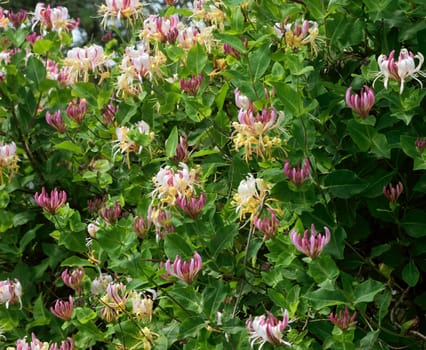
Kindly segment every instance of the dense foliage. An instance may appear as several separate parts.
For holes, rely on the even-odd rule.
[[[398,1],[307,0],[303,1],[251,0],[196,1],[190,6],[170,0],[156,13],[149,13],[139,0],[107,0],[96,7],[101,40],[74,47],[71,33],[81,22],[60,5],[39,4],[25,13],[4,5],[0,12],[0,338],[1,348],[36,349],[227,349],[271,348],[316,349],[423,349],[426,338],[426,291],[422,276],[426,268],[426,181],[425,73],[421,70],[426,46],[426,10],[422,0]]]

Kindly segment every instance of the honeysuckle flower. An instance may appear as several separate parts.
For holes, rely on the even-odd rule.
[[[117,222],[120,217],[122,212],[122,208],[118,202],[115,202],[113,206],[108,208],[105,204],[101,209],[98,210],[98,215],[109,225],[111,225]]]
[[[295,186],[299,187],[304,184],[304,183],[310,179],[310,163],[308,158],[306,158],[305,157],[303,169],[298,163],[296,167],[291,167],[289,160],[285,162],[283,170],[285,175]]]
[[[184,162],[188,161],[190,153],[188,149],[188,138],[186,134],[182,134],[184,135],[179,136],[179,140],[178,144],[176,148],[176,152],[173,158],[175,160],[181,162],[185,163]]]
[[[78,295],[81,295],[81,288],[84,276],[85,276],[85,272],[84,268],[76,268],[71,271],[73,272],[69,272],[68,268],[62,272],[61,277],[65,285],[71,288],[76,291],[77,291]]]
[[[177,42],[178,46],[186,50],[190,49],[197,43],[206,47],[207,51],[210,53],[212,45],[214,40],[213,35],[213,27],[207,26],[201,22],[198,22],[197,25],[191,25],[193,26],[179,28],[179,32],[177,38]]]
[[[176,198],[176,202],[179,207],[192,218],[195,219],[198,217],[201,212],[203,207],[204,207],[206,201],[206,197],[204,193],[201,193],[199,197],[200,198],[193,197],[179,196]]]
[[[234,91],[235,102],[236,106],[240,109],[240,113],[250,111],[255,111],[255,108],[253,102],[247,96],[242,94],[238,88],[237,87]]]
[[[32,46],[34,45],[34,43],[42,38],[42,36],[37,34],[36,32],[33,32],[27,35],[25,40]],[[50,61],[52,60],[47,60]],[[48,78],[50,79],[49,76]]]
[[[126,303],[131,293],[126,290],[126,286],[122,283],[110,282],[107,286],[106,290],[106,294],[100,299],[103,306],[101,309],[101,315],[107,322],[111,322],[117,318],[120,314],[120,313],[126,309]]]
[[[8,308],[10,304],[14,304],[19,303],[22,309],[22,303],[21,299],[22,293],[22,287],[20,281],[17,279],[12,280],[8,279],[0,282],[0,304],[5,304],[6,308]]]
[[[228,43],[224,43],[223,46],[224,53],[233,57],[236,59],[238,59],[240,56],[240,52]]]
[[[118,107],[111,103],[109,103],[103,108],[102,108],[101,112],[103,117],[103,121],[106,126],[108,126],[115,118],[115,114],[117,113],[118,109]]]
[[[249,334],[249,340],[251,348],[253,349],[255,344],[258,344],[259,346],[258,350],[262,349],[265,343],[269,343],[273,345],[279,345],[292,346],[289,342],[282,340],[283,333],[288,324],[289,319],[287,310],[285,310],[283,314],[282,320],[280,320],[273,315],[272,313],[268,312],[267,315],[256,316],[253,320],[251,316],[246,322],[246,327]]]
[[[248,213],[250,216],[250,220],[252,221],[257,213],[259,212],[264,202],[269,191],[270,187],[264,180],[260,178],[255,178],[251,173],[245,179],[241,181],[238,187],[237,193],[233,196],[233,202],[236,207],[236,210],[239,214],[240,220],[244,218]]]
[[[109,274],[103,273],[93,280],[91,284],[91,294],[95,294],[93,295],[105,293],[106,291],[107,286],[112,282],[112,278]]]
[[[71,319],[74,305],[73,301],[73,297],[70,295],[67,302],[59,299],[57,300],[56,301],[54,306],[50,308],[51,313],[55,316],[64,320],[69,320]]]
[[[126,21],[132,25],[133,25],[138,18],[142,16],[142,3],[138,0],[106,0],[105,3],[100,6],[98,13],[103,16],[101,24],[106,28],[109,20],[115,22],[116,20],[121,21]]]
[[[311,231],[309,237],[308,236],[309,228],[304,231],[303,237],[295,230],[291,231],[290,235],[290,239],[296,249],[313,259],[319,256],[319,255],[327,244],[329,243],[331,237],[330,230],[326,227],[324,227],[325,235],[316,232],[314,224],[311,224]]]
[[[166,17],[151,15],[144,21],[143,25],[143,29],[139,37],[146,39],[147,41],[152,40],[161,42],[165,43],[166,42],[173,44],[176,40],[179,32],[178,30],[180,23],[178,16],[174,15]]]
[[[280,224],[275,212],[276,211],[271,208],[267,208],[268,213],[269,211],[269,216],[265,215],[262,217],[255,216],[253,220],[253,223],[256,228],[264,235],[264,239],[271,238],[273,238],[276,234]]]
[[[330,313],[329,316],[330,321],[339,328],[344,331],[351,327],[355,326],[358,323],[355,320],[357,314],[356,310],[352,315],[349,314],[349,310],[347,306],[346,306],[344,311],[340,310],[338,314],[336,311],[336,314]]]
[[[405,81],[411,77],[419,83],[422,88],[423,86],[422,82],[416,77],[419,76],[425,77],[426,73],[420,70],[425,59],[419,51],[416,55],[404,48],[400,50],[400,53],[397,61],[394,60],[395,50],[390,51],[389,57],[383,54],[379,56],[377,61],[380,70],[373,82],[373,86],[378,78],[383,77],[384,79],[384,86],[387,90],[389,79],[397,81],[400,85],[400,94],[403,93]],[[415,59],[417,59],[418,63],[416,67]]]
[[[74,20],[69,17],[68,8],[60,6],[51,8],[49,4],[46,8],[45,3],[38,3],[35,8],[34,15],[35,22],[33,27],[38,23],[40,23],[41,28],[50,31],[55,31],[59,33],[63,31],[70,32],[79,26],[80,19]]]
[[[67,195],[65,191],[59,191],[55,188],[50,192],[50,196],[47,192],[43,186],[40,195],[37,191],[34,196],[36,204],[51,214],[55,214],[58,209],[66,203],[67,199]]]
[[[424,138],[417,138],[415,142],[416,147],[419,152],[423,152],[423,151],[426,147],[426,139]]]
[[[150,290],[150,294],[142,292],[133,292],[130,298],[132,302],[132,312],[140,319],[144,321],[151,321],[153,312],[153,305],[156,298],[156,293],[154,290]]]
[[[366,85],[364,85],[359,94],[355,94],[351,95],[352,88],[350,86],[346,92],[346,102],[348,106],[356,113],[361,117],[364,118],[368,116],[370,111],[374,104],[375,100],[375,96],[374,92],[371,88]]]
[[[79,124],[82,122],[88,108],[88,104],[86,100],[83,98],[78,98],[80,99],[75,99],[69,102],[66,109],[67,116]]]
[[[172,222],[172,216],[170,212],[161,207],[155,207],[151,205],[148,210],[148,218],[153,224],[155,228],[156,236],[156,240],[163,239],[166,235],[175,231],[175,228]]]
[[[284,37],[287,47],[293,50],[297,50],[298,47],[305,45],[311,45],[312,52],[316,54],[317,48],[315,41],[317,39],[319,31],[317,22],[304,19],[300,22],[288,23],[287,22],[275,24],[274,29],[277,36],[280,40]]]
[[[12,178],[17,171],[19,167],[18,166],[19,158],[16,153],[16,145],[14,142],[8,143],[4,143],[0,141],[0,184],[3,184],[3,175],[10,179]]]
[[[105,55],[104,50],[101,46],[95,44],[84,48],[78,47],[73,48],[67,52],[67,56],[64,60],[64,66],[70,68],[74,81],[78,81],[80,77],[86,83],[89,79],[89,73],[93,73],[95,76],[100,73],[104,72],[106,68],[109,61],[109,56]]]
[[[388,199],[390,203],[395,204],[398,200],[399,197],[403,191],[403,184],[399,181],[397,185],[393,186],[392,183],[388,184],[388,185],[383,187],[383,192],[384,196]]]
[[[186,196],[191,197],[195,191],[196,187],[198,186],[197,177],[197,169],[190,169],[184,162],[179,163],[180,169],[176,170],[168,166],[162,167],[157,174],[152,180],[156,188],[152,193],[153,198],[157,197],[163,203],[174,205],[177,196]]]
[[[193,258],[192,257],[189,261],[185,261],[178,256],[177,255],[172,265],[170,259],[167,260],[165,264],[165,268],[169,276],[173,276],[190,285],[195,279],[202,267],[202,258],[196,251]]]
[[[224,27],[224,22],[226,18],[226,14],[221,9],[223,4],[221,1],[217,1],[207,4],[205,0],[201,1],[195,0],[193,3],[193,17],[204,22],[213,24],[216,27],[222,31]]]
[[[133,225],[133,229],[137,236],[142,239],[145,238],[145,237],[149,231],[151,226],[151,221],[139,216],[138,216],[134,218]]]
[[[90,237],[94,238],[96,234],[96,233],[99,229],[99,228],[98,224],[94,223],[89,223],[87,226],[87,230],[90,236]]]
[[[74,348],[74,342],[72,338],[68,336],[67,340],[65,340],[61,341],[61,344],[59,346],[57,343],[53,343],[50,347],[49,350],[73,350]]]
[[[193,76],[187,79],[182,78],[180,81],[180,86],[183,91],[190,94],[191,95],[195,96],[197,93],[200,87],[203,80],[203,75],[200,73],[198,76],[192,75]]]
[[[30,344],[29,342],[28,344],[25,336],[24,339],[18,339],[16,343],[16,350],[50,350],[49,348],[49,344],[46,342],[42,342],[38,339],[34,333],[32,333],[31,340]]]
[[[7,28],[9,24],[10,21],[9,20],[7,11],[6,11],[2,8],[0,8],[0,28],[3,29]]]
[[[62,133],[66,131],[67,127],[61,115],[62,113],[60,109],[52,114],[48,111],[46,113],[45,117],[47,124],[56,130],[60,133]]]

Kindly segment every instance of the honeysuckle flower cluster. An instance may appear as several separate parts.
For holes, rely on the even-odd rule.
[[[78,27],[80,22],[80,18],[76,20],[69,17],[68,9],[62,6],[52,7],[43,3],[38,3],[35,8],[34,15],[34,21],[33,27],[39,23],[42,30],[50,31],[54,31],[60,33],[63,31],[69,32]]]
[[[191,25],[186,27],[180,28],[177,38],[177,45],[183,49],[187,50],[191,49],[194,45],[199,44],[206,47],[207,51],[210,53],[214,43],[213,32],[215,28],[214,26],[209,26],[205,25],[205,23],[200,21]]]
[[[9,181],[15,174],[19,168],[18,164],[19,158],[16,153],[17,148],[15,142],[7,143],[0,142],[0,184],[3,185],[5,176]]]
[[[331,236],[330,230],[326,226],[324,229],[325,235],[317,233],[313,223],[311,226],[310,234],[308,229],[305,230],[303,236],[300,234],[298,234],[296,230],[292,230],[290,234],[290,239],[296,249],[313,259],[319,256],[319,255],[323,250],[325,246],[329,243]]]
[[[263,315],[254,317],[254,320],[251,316],[246,322],[246,327],[249,334],[249,340],[251,348],[253,349],[255,344],[258,344],[259,346],[258,350],[261,350],[266,343],[269,343],[273,345],[281,345],[290,346],[292,344],[282,339],[284,330],[287,328],[289,320],[288,312],[286,309],[283,314],[282,320],[280,320],[273,315],[272,313],[268,312],[267,315]]]
[[[294,50],[297,50],[300,46],[309,45],[311,46],[311,50],[315,53],[317,52],[317,46],[315,42],[318,36],[319,32],[318,23],[314,21],[304,19],[300,21],[296,21],[292,23],[288,23],[287,20],[282,23],[276,23],[274,27],[275,32],[278,38],[280,39],[284,38],[287,48]]]
[[[22,308],[22,303],[21,299],[22,293],[22,287],[20,281],[17,279],[12,280],[8,279],[6,280],[0,281],[0,304],[5,304],[6,308],[9,308],[9,305],[19,303]]]
[[[93,295],[101,294],[105,292],[107,287],[113,280],[111,275],[104,273],[102,273],[91,282],[91,288],[90,290]]]
[[[289,180],[292,183],[296,186],[299,187],[304,184],[304,183],[310,179],[310,163],[308,158],[305,158],[303,167],[301,167],[298,163],[296,167],[291,167],[289,160],[285,162],[283,170],[285,175]]]
[[[149,296],[147,292],[139,292],[133,291],[130,297],[132,304],[132,311],[137,317],[139,319],[145,322],[153,320],[152,319],[154,302],[157,296],[155,290],[150,290]]]
[[[349,87],[346,92],[346,102],[349,107],[362,118],[364,118],[368,116],[375,102],[375,95],[373,90],[368,86],[364,85],[359,94],[351,94],[352,89],[353,88]]]
[[[169,17],[163,17],[155,15],[151,15],[146,19],[144,20],[142,32],[140,33],[140,37],[145,39],[148,43],[150,40],[165,43],[174,44],[177,38],[179,31],[183,24],[180,25],[179,19],[177,15],[167,16]]]
[[[201,73],[197,76],[193,75],[190,77],[186,79],[182,78],[180,81],[180,86],[183,91],[191,95],[195,96],[197,93],[200,87],[203,80],[203,76]]]
[[[337,314],[337,311],[336,314],[332,313],[329,314],[329,318],[331,322],[339,328],[344,331],[351,327],[355,326],[357,323],[357,321],[355,321],[357,314],[356,310],[352,315],[350,315],[348,307],[346,306],[344,311],[340,310]]]
[[[244,148],[244,156],[246,160],[251,159],[253,154],[259,156],[263,159],[270,158],[272,148],[282,143],[279,137],[271,137],[265,134],[277,127],[277,118],[278,112],[273,108],[263,108],[262,111],[256,112],[251,101],[237,90],[235,92],[235,97],[236,105],[240,107],[240,110],[238,116],[238,122],[233,122],[232,125],[235,130],[233,140],[237,152],[240,148]]]
[[[383,192],[384,196],[388,199],[391,204],[396,204],[397,202],[399,197],[403,191],[404,188],[402,183],[399,181],[394,187],[391,182],[389,185],[383,187]]]
[[[133,225],[133,229],[137,236],[141,239],[145,238],[145,237],[149,231],[151,226],[151,221],[148,219],[143,218],[143,217],[138,216],[134,218]]]
[[[373,86],[377,79],[383,77],[385,89],[388,89],[389,79],[396,81],[400,84],[400,94],[403,93],[406,80],[410,77],[415,80],[423,87],[422,82],[416,77],[419,76],[425,77],[426,75],[421,69],[424,61],[424,57],[419,51],[416,55],[404,48],[400,50],[397,62],[395,59],[395,50],[392,50],[389,55],[382,54],[378,57],[377,62],[380,70],[373,82]],[[415,59],[419,62],[416,64]]]
[[[120,96],[136,95],[143,91],[143,86],[142,84],[145,78],[151,80],[162,77],[161,67],[166,63],[166,58],[160,50],[154,48],[153,52],[148,49],[144,43],[140,43],[135,47],[127,47],[123,55],[119,69],[121,73],[117,79],[117,94]]]
[[[57,317],[62,319],[63,320],[69,320],[71,319],[74,307],[73,297],[70,295],[68,299],[68,301],[60,300],[61,299],[56,300],[55,305],[50,308],[51,313]]]
[[[102,74],[107,69],[109,58],[104,52],[103,47],[95,44],[92,45],[84,48],[78,47],[73,48],[67,52],[67,55],[63,62],[65,67],[69,67],[72,82],[77,82],[81,80],[85,82],[89,81],[89,72],[95,75]]]
[[[138,18],[142,16],[142,8],[143,6],[140,0],[106,0],[105,3],[100,6],[98,12],[103,18],[101,24],[105,28],[107,27],[109,22],[115,23],[117,21],[123,21],[132,25],[133,25]]]
[[[417,149],[420,153],[423,152],[423,151],[426,147],[426,139],[424,138],[420,138],[420,137],[416,139],[415,144]]]
[[[165,264],[165,268],[168,275],[175,277],[188,284],[190,284],[194,281],[202,267],[202,259],[200,255],[195,251],[194,257],[187,261],[184,260],[177,255],[172,265],[170,259],[167,260]]]
[[[111,322],[118,318],[122,311],[126,310],[126,303],[130,296],[130,292],[126,290],[126,286],[122,283],[110,282],[106,289],[106,293],[100,300],[103,306],[100,311],[101,315],[107,322]]]
[[[129,133],[134,132],[146,136],[147,143],[150,143],[154,138],[154,133],[150,131],[150,126],[145,121],[141,120],[134,125],[130,127],[124,126],[118,127],[114,130],[117,138],[114,142],[115,143],[113,147],[114,155],[114,159],[119,152],[125,154],[126,154],[126,161],[129,168],[130,168],[130,153],[136,153],[140,154],[143,150],[143,146],[138,144],[136,141],[131,140]]]
[[[109,207],[108,207],[105,203],[102,208],[98,210],[98,214],[100,218],[102,218],[107,225],[111,225],[117,222],[119,219],[122,213],[122,209],[121,205],[117,202],[115,202],[113,206]]]
[[[239,215],[240,220],[244,219],[248,214],[250,221],[253,221],[254,217],[259,213],[266,199],[267,194],[269,193],[270,187],[264,180],[260,178],[256,178],[250,173],[245,179],[241,181],[238,187],[237,193],[235,193],[233,198],[233,202],[236,207],[236,210]]]
[[[60,191],[56,189],[51,190],[50,195],[46,192],[46,190],[43,186],[41,193],[35,192],[34,199],[37,205],[38,205],[46,211],[51,214],[55,214],[59,208],[65,204],[67,200],[67,195],[65,191]]]
[[[49,342],[43,342],[38,339],[34,333],[32,333],[31,339],[28,343],[26,337],[22,339],[18,339],[16,343],[16,348],[8,348],[8,350],[65,350],[74,350],[74,343],[73,338],[69,337],[65,340],[61,341],[61,344],[54,343],[49,346]]]
[[[163,205],[161,204],[157,206],[150,205],[148,212],[148,219],[154,226],[157,241],[160,239],[164,238],[166,234],[172,233],[176,230],[172,221],[172,215],[169,210],[165,209]]]
[[[88,104],[86,100],[83,98],[77,98],[79,99],[74,99],[68,103],[66,110],[66,113],[68,117],[76,122],[76,123],[81,124],[83,120],[88,108]]]
[[[220,1],[212,2],[207,5],[205,0],[195,0],[193,3],[193,17],[204,22],[213,24],[217,27],[222,30],[223,28],[223,24],[226,18],[226,14],[221,9],[221,5],[224,4]]]

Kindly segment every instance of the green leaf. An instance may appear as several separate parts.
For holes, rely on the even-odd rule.
[[[202,45],[196,44],[189,50],[187,58],[187,67],[189,71],[192,74],[199,75],[197,74],[201,73],[207,62],[208,57]]]
[[[80,252],[78,253],[86,252],[87,250],[85,238],[85,234],[81,232],[73,232],[62,230],[60,233],[58,244],[63,245],[68,249],[73,252]]]
[[[303,106],[301,97],[298,92],[293,89],[289,84],[283,83],[275,83],[275,85],[277,96],[284,106],[285,110],[294,116],[298,116],[301,112],[303,110]]]
[[[370,350],[371,349],[375,349],[374,345],[375,345],[378,339],[380,333],[380,329],[378,329],[375,331],[368,332],[366,336],[361,339],[360,344],[360,349]]]
[[[0,233],[3,232],[7,231],[9,228],[13,227],[13,221],[14,215],[12,212],[0,209]]]
[[[176,256],[180,256],[182,259],[186,259],[190,258],[194,256],[194,250],[180,234],[174,233],[176,234],[170,234],[165,236],[164,249],[166,255],[169,259],[174,260]]]
[[[93,83],[87,82],[79,82],[75,84],[74,83],[72,90],[72,95],[77,97],[84,98],[85,98],[89,105],[93,106],[97,106],[97,102],[98,92],[96,87]]]
[[[201,295],[192,289],[191,287],[186,286],[184,287],[175,287],[167,292],[169,295],[176,299],[179,304],[175,307],[180,308],[184,307],[185,310],[199,314],[202,312],[202,306]]]
[[[79,307],[75,308],[75,315],[78,321],[82,324],[86,324],[90,321],[95,319],[97,316],[96,312],[87,307],[85,308],[84,308]]]
[[[412,260],[403,268],[402,273],[402,277],[405,282],[411,287],[414,287],[418,282],[420,277],[420,273],[418,269]]]
[[[10,198],[9,194],[5,191],[1,191],[0,194],[0,209],[3,209],[7,207],[9,203]]]
[[[210,283],[208,287],[205,288],[203,292],[204,308],[205,313],[210,319],[214,319],[216,317],[216,313],[220,308],[221,304],[227,295],[222,278],[214,281]]]
[[[195,337],[198,335],[199,331],[205,327],[205,320],[201,317],[197,316],[193,316],[191,317],[187,317],[182,323],[179,331],[182,337]]]
[[[324,183],[326,187],[335,197],[339,198],[348,199],[355,195],[360,193],[368,187],[368,183],[358,177],[355,173],[350,170],[344,169],[336,170],[326,177]]]
[[[325,307],[331,306],[342,305],[348,303],[343,293],[337,290],[332,291],[328,289],[319,288],[318,290],[305,294],[305,298],[312,303],[312,305],[317,311]]]
[[[251,75],[253,81],[258,81],[264,74],[268,68],[271,60],[269,47],[269,43],[259,48],[249,55],[249,68]]]
[[[165,149],[166,155],[168,158],[172,158],[176,153],[176,149],[178,144],[178,130],[176,126],[174,126],[171,131],[165,143]]]
[[[366,152],[370,148],[371,144],[371,136],[377,132],[372,127],[359,123],[354,120],[350,120],[347,124],[347,130],[352,139],[361,151]]]
[[[390,290],[389,289],[385,289],[383,293],[382,293],[376,297],[376,303],[378,310],[376,314],[377,317],[379,321],[383,320],[384,317],[388,314],[390,305],[392,300],[392,295]]]
[[[373,153],[379,157],[388,158],[389,160],[390,156],[390,152],[391,150],[388,144],[388,142],[386,136],[382,134],[378,133],[376,133],[373,137],[371,141],[371,152]]]
[[[364,282],[360,284],[355,288],[354,289],[354,299],[355,297],[354,303],[356,304],[364,302],[371,302],[373,301],[375,296],[380,292],[385,289],[385,288],[384,284],[375,280],[369,279]]]
[[[83,154],[83,152],[82,148],[78,145],[70,141],[64,141],[62,142],[54,145],[53,148],[56,149],[60,149],[69,151],[73,153],[79,154]]]
[[[412,210],[408,211],[401,221],[401,226],[409,236],[417,238],[426,236],[426,214],[424,211],[417,209]]]
[[[25,71],[26,75],[30,80],[34,82],[37,87],[38,87],[40,83],[45,77],[46,73],[45,68],[42,62],[34,56],[29,56]]]
[[[307,272],[309,276],[311,276],[315,282],[317,282],[321,286],[325,282],[331,282],[332,285],[339,275],[339,270],[333,259],[327,255],[321,255],[309,263]]]
[[[43,38],[41,38],[34,43],[33,48],[34,53],[36,53],[42,55],[43,55],[49,52],[53,46],[54,43],[50,40]]]

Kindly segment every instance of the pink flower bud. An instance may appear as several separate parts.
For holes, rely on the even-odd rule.
[[[383,191],[384,196],[393,204],[395,204],[398,200],[399,197],[403,191],[403,185],[401,182],[397,182],[399,183],[394,187],[391,183],[386,186],[384,186]]]
[[[133,222],[133,229],[137,236],[142,239],[145,238],[145,237],[149,231],[151,226],[151,222],[150,221],[145,219],[142,217],[135,217],[134,221]]]
[[[311,230],[309,238],[308,235],[309,229],[304,231],[303,237],[294,230],[290,234],[290,239],[296,249],[313,259],[319,256],[319,255],[327,244],[329,243],[331,236],[329,229],[326,227],[324,227],[325,232],[325,236],[321,234],[316,233],[314,224],[311,224]]]
[[[189,262],[183,260],[177,255],[172,266],[169,258],[166,262],[165,267],[168,275],[176,277],[181,280],[187,283],[187,284],[191,284],[195,279],[198,273],[202,267],[202,259],[200,255],[196,251],[193,258],[191,258]]]
[[[98,212],[98,214],[106,223],[110,225],[116,223],[121,215],[122,209],[120,205],[116,202],[114,206],[111,208],[107,208],[105,204]]]
[[[345,310],[346,311],[341,311],[337,314],[330,313],[329,318],[332,323],[344,331],[351,327],[356,325],[358,323],[355,320],[357,314],[356,310],[350,317],[348,308],[346,305]]]
[[[194,96],[196,95],[201,85],[203,79],[203,75],[200,73],[198,76],[192,75],[193,76],[187,79],[186,80],[182,78],[180,82],[181,89],[185,92],[190,94]]]
[[[181,209],[186,213],[193,219],[197,218],[201,212],[203,207],[204,207],[206,201],[206,197],[204,193],[201,193],[199,198],[193,197],[179,196],[176,198],[176,202]]]
[[[50,310],[53,315],[64,320],[70,320],[72,316],[73,308],[74,304],[73,303],[73,298],[70,294],[68,301],[59,300],[56,300],[54,307],[51,307]]]
[[[85,115],[87,111],[88,105],[87,101],[83,98],[79,99],[74,99],[73,101],[69,102],[67,107],[66,110],[67,116],[79,124],[82,122]]]
[[[304,165],[302,169],[299,163],[297,166],[292,168],[289,161],[287,160],[284,165],[284,169],[283,170],[285,175],[292,183],[298,187],[299,187],[305,183],[306,181],[310,179],[310,163],[308,158],[305,158]]]
[[[50,193],[50,195],[46,193],[46,191],[43,186],[41,193],[36,192],[34,196],[35,201],[38,205],[51,214],[55,214],[58,209],[66,203],[67,199],[67,195],[65,191],[58,191],[55,187]]]
[[[46,113],[46,121],[51,127],[55,129],[59,132],[62,133],[66,131],[67,127],[61,115],[61,111],[59,110],[55,112],[54,111],[53,116],[48,110]]]
[[[278,219],[277,218],[274,210],[270,208],[267,208],[268,212],[269,212],[270,216],[264,215],[263,218],[255,217],[254,218],[253,223],[256,228],[261,232],[263,233],[265,239],[269,238],[273,238],[276,234],[280,224]]]
[[[85,275],[85,271],[84,268],[76,268],[70,273],[67,269],[62,272],[61,277],[65,285],[77,291],[80,296],[81,294],[81,286]]]
[[[375,102],[375,96],[374,92],[371,88],[366,85],[364,85],[359,94],[351,95],[351,87],[348,88],[346,92],[346,102],[349,107],[362,118],[368,117],[370,111],[373,106]]]
[[[8,308],[10,304],[14,304],[18,303],[22,306],[21,298],[22,294],[22,287],[20,282],[18,279],[14,279],[13,281],[9,279],[2,281],[0,281],[0,304],[5,304],[6,308]]]

